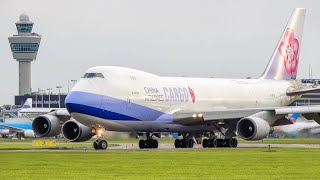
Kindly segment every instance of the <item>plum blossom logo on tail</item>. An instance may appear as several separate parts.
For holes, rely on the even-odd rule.
[[[287,28],[283,39],[278,49],[280,53],[284,60],[284,64],[286,72],[290,75],[293,75],[297,70],[298,61],[299,45],[299,40],[294,37],[294,33],[293,29]]]
[[[188,88],[193,104],[195,101],[195,95],[192,89],[188,86]]]

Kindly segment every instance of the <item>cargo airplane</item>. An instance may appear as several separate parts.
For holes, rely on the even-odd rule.
[[[68,95],[65,101],[67,110],[59,110],[37,117],[32,124],[34,132],[40,136],[55,136],[61,132],[66,139],[76,142],[88,140],[97,134],[98,139],[93,143],[94,149],[106,149],[108,144],[103,138],[105,130],[125,132],[136,132],[141,135],[145,135],[146,139],[140,139],[139,148],[158,148],[158,142],[156,138],[162,132],[177,133],[182,137],[174,141],[175,148],[192,148],[195,143],[202,143],[204,147],[237,147],[236,135],[246,140],[257,140],[265,138],[268,134],[273,132],[273,127],[292,123],[284,116],[294,113],[300,113],[305,116],[313,116],[319,118],[320,106],[289,107],[288,105],[295,101],[302,93],[319,91],[320,88],[305,88],[300,80],[296,80],[305,14],[305,9],[299,8],[295,9],[265,70],[261,77],[257,79],[229,79],[207,78],[165,77],[129,68],[108,66],[100,66],[89,69]],[[201,142],[202,136],[206,137]]]
[[[299,137],[320,137],[320,125],[316,122],[320,120],[318,118],[317,121],[313,120],[311,117],[308,119],[301,115],[297,113],[296,113],[288,116],[293,124],[282,126],[276,126],[274,129],[274,134],[282,136]]]
[[[35,137],[34,131],[32,129],[32,125],[31,120],[26,122],[24,121],[15,121],[18,119],[12,118],[16,120],[14,121],[11,119],[4,121],[6,122],[0,123],[0,135],[3,137],[11,137],[9,136],[16,137]],[[21,111],[32,109],[32,99],[30,98],[28,98],[25,102],[22,107],[18,112]]]

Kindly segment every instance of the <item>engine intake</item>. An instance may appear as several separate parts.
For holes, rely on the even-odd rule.
[[[272,132],[272,128],[270,126],[267,121],[258,117],[248,117],[241,119],[237,124],[237,129],[238,135],[242,138],[246,140],[260,140],[264,138],[270,133]]]
[[[33,123],[32,124],[32,128],[34,132],[37,136],[44,137],[48,137],[55,136],[59,135],[61,130],[59,118],[53,115],[52,115],[46,114],[48,115],[42,115],[34,119]]]
[[[66,122],[65,122],[62,127],[62,133],[65,138],[66,139],[72,142],[79,142],[86,141],[90,139],[91,139],[94,134],[92,131],[92,129],[74,120],[70,120]]]

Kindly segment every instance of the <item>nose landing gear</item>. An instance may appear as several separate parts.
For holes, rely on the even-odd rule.
[[[95,133],[98,138],[98,139],[93,142],[93,145],[94,149],[99,150],[99,149],[103,150],[107,149],[108,145],[107,141],[103,139],[100,139],[106,136],[105,135],[105,128],[98,126],[98,127],[93,129],[92,132]]]
[[[107,141],[105,140],[100,140],[98,139],[94,141],[93,144],[94,149],[99,150],[97,149],[102,149],[103,150],[107,149],[108,145]]]

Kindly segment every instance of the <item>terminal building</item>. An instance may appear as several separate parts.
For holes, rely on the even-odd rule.
[[[315,105],[320,105],[320,93],[314,92],[316,93],[307,93],[302,95],[301,98],[300,98],[291,104],[291,106],[298,106]],[[310,86],[319,86],[320,84],[320,79],[303,79],[302,81],[305,85]]]
[[[65,94],[48,94],[30,93],[32,94],[27,94],[23,95],[15,96],[15,105],[20,106],[22,106],[24,103],[28,98],[32,98],[32,107],[35,108],[65,108],[65,106],[64,102],[67,95]]]

